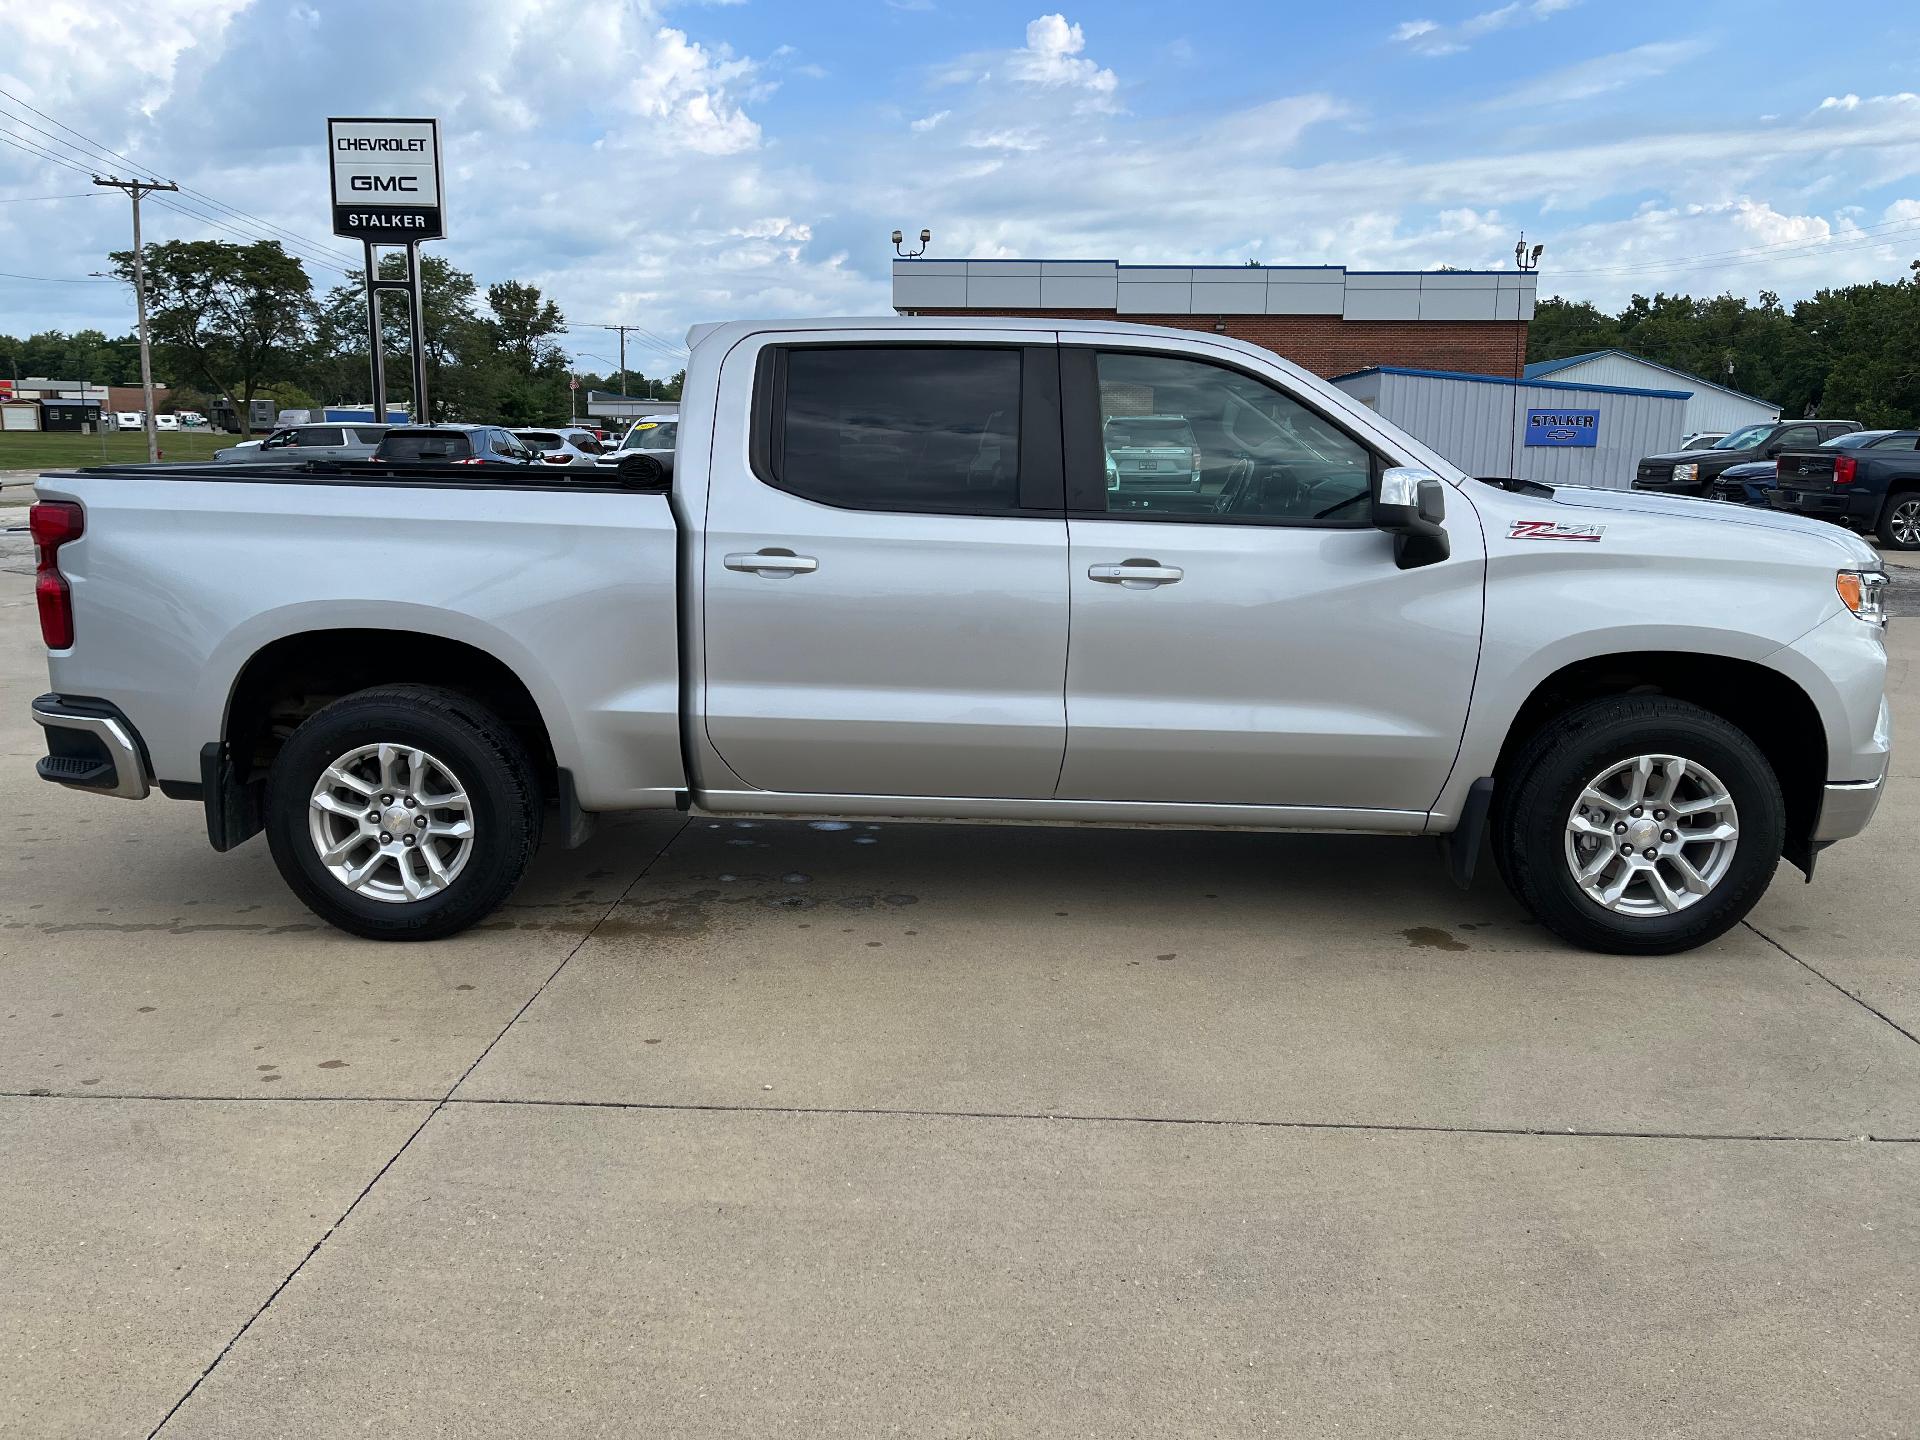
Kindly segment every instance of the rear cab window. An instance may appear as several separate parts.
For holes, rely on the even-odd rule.
[[[757,390],[754,468],[764,482],[799,497],[842,508],[940,514],[1013,515],[1048,507],[1058,514],[1058,429],[1053,433],[1052,496],[1034,486],[1045,478],[1044,434],[1028,437],[1029,451],[1023,455],[1022,397],[1037,386],[1057,391],[1057,366],[1051,346],[883,345],[786,345],[763,352]],[[628,448],[664,449],[672,443],[666,424],[629,436]]]

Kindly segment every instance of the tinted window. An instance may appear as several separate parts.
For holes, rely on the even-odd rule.
[[[1779,434],[1774,443],[1783,447],[1804,446],[1816,445],[1820,435],[1814,426],[1790,426]]]
[[[772,465],[779,488],[824,503],[854,508],[961,513],[1014,513],[1018,503],[1018,439],[1022,360],[1019,351],[973,347],[797,347],[787,352],[785,398]],[[643,432],[629,439],[628,446],[661,447]]]
[[[468,436],[462,432],[389,432],[383,436],[376,452],[379,458],[399,462],[435,462],[463,460],[471,457],[473,452]]]
[[[536,450],[543,451],[558,450],[563,442],[560,436],[546,432],[523,432],[518,437],[522,442]]]
[[[299,427],[294,432],[293,444],[300,446],[331,446],[339,444],[339,429],[323,427]]]
[[[1247,375],[1199,361],[1163,356],[1101,353],[1097,363],[1106,513],[1156,519],[1335,525],[1368,523],[1372,456],[1364,446],[1290,396]]]
[[[377,445],[384,436],[384,430],[377,428],[361,427],[348,432],[351,442],[369,445]]]
[[[1871,448],[1881,450],[1912,451],[1920,447],[1920,438],[1913,434],[1896,434],[1875,442]]]

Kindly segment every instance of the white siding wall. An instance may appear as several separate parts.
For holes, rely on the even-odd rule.
[[[1596,384],[1693,392],[1687,404],[1682,433],[1712,429],[1729,432],[1742,426],[1779,418],[1779,407],[1750,400],[1699,383],[1624,355],[1604,354],[1592,360],[1558,370],[1545,378],[1558,382]]]
[[[1334,382],[1471,474],[1487,476],[1516,475],[1546,483],[1629,489],[1638,458],[1679,447],[1685,401],[1679,399],[1377,373]],[[1593,448],[1527,447],[1522,443],[1528,409],[1599,410],[1599,443]]]

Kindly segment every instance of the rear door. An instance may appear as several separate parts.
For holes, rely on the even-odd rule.
[[[1067,640],[1066,533],[1060,487],[1057,357],[1050,334],[961,330],[936,340],[890,341],[886,332],[760,338],[732,350],[722,368],[703,553],[704,731],[714,753],[748,789],[802,794],[1046,798],[1054,792],[1064,745],[1063,683]],[[728,418],[753,414],[751,434]]]
[[[1316,398],[1234,354],[1196,343],[1177,354],[1101,349],[1098,338],[1067,335],[1062,344],[1072,624],[1067,685],[1068,743],[1059,798],[1402,812],[1410,829],[1433,803],[1455,761],[1471,696],[1481,633],[1485,545],[1469,500],[1455,488],[1447,491],[1450,559],[1412,569],[1397,568],[1392,537],[1370,527],[1371,472],[1396,461],[1356,436]],[[1126,414],[1181,415],[1190,423],[1204,457],[1202,489],[1195,493],[1113,479],[1099,437]]]

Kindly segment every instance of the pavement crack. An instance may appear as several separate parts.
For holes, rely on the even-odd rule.
[[[281,1294],[330,1239],[452,1099],[455,1091],[593,936],[690,824],[685,820],[640,867],[620,895],[609,904],[536,989],[437,1101],[391,1156],[377,1170],[348,1205],[254,1311],[151,1430],[146,1440],[154,1440]]]
[[[1792,951],[1784,944],[1756,926],[1749,920],[1742,920],[1742,925],[1788,958],[1909,1040],[1920,1045],[1920,1037],[1861,996],[1850,990]]]

